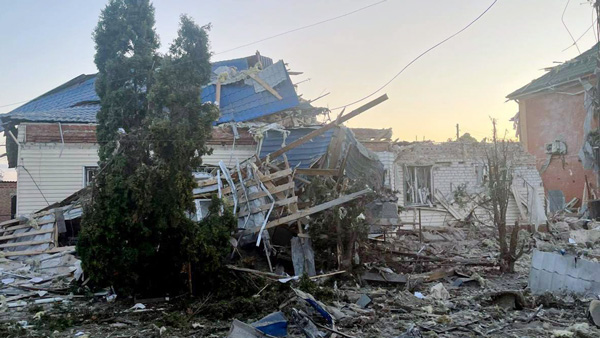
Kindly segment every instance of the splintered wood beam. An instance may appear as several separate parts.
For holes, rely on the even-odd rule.
[[[6,248],[13,247],[26,246],[44,244],[49,243],[53,243],[53,239],[47,239],[45,240],[34,241],[18,242],[12,243],[0,244],[0,248]]]
[[[269,85],[262,79],[254,74],[251,74],[250,72],[249,76],[263,87],[278,99],[281,100],[283,99],[281,95],[274,89]]]
[[[267,157],[271,159],[275,159],[286,152],[299,146],[305,143],[318,136],[323,134],[327,131],[364,112],[370,109],[387,100],[388,98],[387,93],[374,100],[331,122],[318,129],[317,129],[306,135],[272,153],[269,154],[261,159],[263,162]]]
[[[348,202],[353,200],[370,192],[370,189],[363,189],[363,190],[348,195],[342,196],[334,200],[321,204],[299,211],[295,213],[272,221],[268,223],[264,228],[267,229],[284,224],[294,221],[298,220],[305,217],[331,208]],[[251,234],[259,232],[261,229],[261,225],[256,227],[250,228],[245,230],[243,234]]]
[[[272,203],[267,203],[255,208],[253,208],[249,211],[242,211],[238,213],[238,217],[243,217],[248,215],[266,211],[270,209]],[[296,203],[297,201],[297,196],[293,197],[274,202],[274,207],[279,207],[288,205],[292,203]]]
[[[2,236],[0,237],[0,241],[24,237],[36,236],[37,235],[50,233],[54,232],[54,227],[50,229],[42,230],[25,232],[25,233],[14,234],[12,235]]]
[[[46,250],[40,250],[36,251],[32,250],[26,251],[18,251],[12,252],[8,251],[1,254],[5,257],[18,256],[29,256],[33,255],[46,254],[62,252],[69,251],[75,251],[75,246],[68,246],[66,247],[57,247],[52,249]]]

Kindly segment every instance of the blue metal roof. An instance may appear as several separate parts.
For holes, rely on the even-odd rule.
[[[294,167],[298,165],[299,168],[308,168],[321,158],[326,152],[335,129],[330,129],[323,134],[314,138],[310,141],[303,144],[286,152],[287,158],[290,166]],[[283,133],[271,130],[266,133],[262,145],[260,155],[261,158],[281,148],[283,143]],[[287,129],[290,133],[285,140],[285,145],[292,142],[322,126],[312,128],[307,128]],[[282,155],[278,159],[283,160]],[[275,159],[269,159],[272,161]]]
[[[21,106],[6,114],[1,116],[2,118],[9,117],[13,119],[32,121],[51,121],[70,122],[93,123],[96,121],[96,113],[100,109],[99,100],[100,100],[95,91],[95,75],[81,75],[57,88]]]
[[[267,75],[284,77],[283,81],[272,88],[280,94],[283,99],[280,100],[268,91],[264,90],[260,92],[256,92],[255,87],[243,81],[221,86],[220,106],[221,116],[218,121],[218,123],[249,121],[259,117],[268,115],[298,106],[299,100],[294,87],[282,61],[281,61],[264,69],[256,75],[269,83]],[[201,96],[202,102],[214,102],[216,93],[216,85],[213,84],[203,88]],[[268,71],[270,67],[277,67],[281,70],[273,74]]]
[[[245,70],[258,61],[266,68],[255,75],[268,82],[268,77],[277,76],[279,80],[273,88],[282,96],[281,101],[266,90],[258,91],[252,81],[243,81],[222,85],[220,102],[221,116],[216,124],[234,121],[239,122],[246,121],[295,107],[300,103],[297,94],[285,67],[281,67],[282,63],[273,64],[270,58],[257,55],[244,58],[217,62],[213,63],[213,70],[221,66],[235,67],[239,70]],[[95,91],[96,75],[81,75],[45,94],[21,106],[6,114],[0,116],[5,121],[9,119],[40,122],[96,123],[96,113],[100,110],[99,98]],[[203,102],[214,102],[216,89],[214,83],[203,88],[201,98]]]

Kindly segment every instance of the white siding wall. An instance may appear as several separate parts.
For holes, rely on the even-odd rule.
[[[84,166],[96,166],[98,161],[97,146],[93,144],[64,144],[64,150],[62,144],[48,143],[22,143],[19,152],[17,172],[18,177],[17,184],[17,215],[27,215],[51,204],[62,200],[84,187]]]
[[[256,151],[256,146],[252,145],[236,145],[232,152],[231,150],[231,146],[215,146],[210,146],[213,148],[213,152],[210,156],[206,156],[202,158],[204,165],[212,165],[217,166],[221,159],[228,167],[232,167],[236,165],[236,158],[240,163],[254,155]]]
[[[84,187],[84,166],[97,166],[98,158],[98,144],[67,144],[63,145],[59,143],[25,143],[20,139],[21,146],[19,152],[19,157],[17,171],[18,178],[17,183],[17,215],[26,215],[43,208],[53,203],[58,202]],[[237,159],[241,162],[255,154],[256,147],[244,145],[235,147],[233,154],[228,146],[213,146],[213,154],[202,159],[205,165],[217,165],[221,159],[229,166],[235,165]],[[26,133],[19,133],[20,136]]]
[[[396,178],[395,171],[396,173],[395,166],[395,162],[396,156],[394,152],[384,151],[386,152],[375,152],[379,159],[383,164],[386,171],[385,182],[385,186],[393,191],[396,190],[395,178]]]

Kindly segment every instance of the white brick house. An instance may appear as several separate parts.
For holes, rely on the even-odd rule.
[[[455,199],[455,195],[462,192],[471,197],[481,194],[485,194],[487,177],[486,148],[489,144],[474,142],[448,142],[442,143],[420,142],[404,146],[395,146],[395,187],[398,192],[398,204],[406,208],[400,215],[404,222],[417,221],[418,210],[421,212],[421,222],[423,226],[441,226],[467,218],[470,214],[480,222],[489,223],[488,212],[472,202],[465,206]],[[541,178],[535,166],[535,158],[524,152],[519,144],[510,144],[509,150],[513,174],[513,186],[514,192],[510,197],[507,213],[507,224],[514,224],[516,220],[521,224],[540,224],[545,222],[544,197],[544,190]],[[517,197],[521,203],[517,205]]]

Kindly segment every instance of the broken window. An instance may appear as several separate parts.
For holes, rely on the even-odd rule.
[[[96,166],[88,166],[84,167],[84,187],[86,187],[90,185],[92,183],[95,176],[98,171],[98,167]]]
[[[475,166],[476,175],[477,179],[477,185],[480,186],[486,184],[489,175],[488,168],[486,164],[479,164]]]
[[[406,205],[433,205],[432,200],[432,185],[431,166],[406,166],[404,175],[405,181],[405,199]]]

